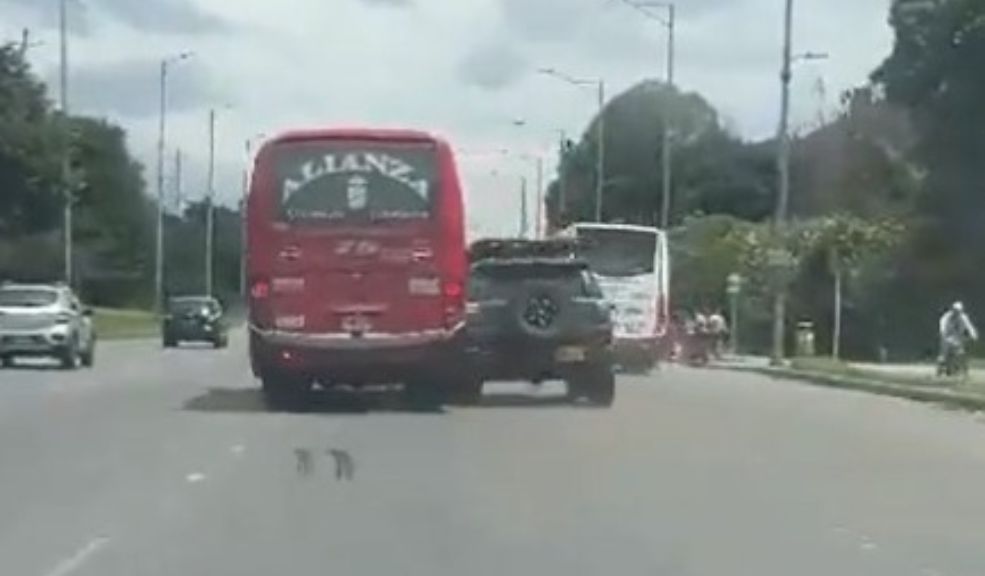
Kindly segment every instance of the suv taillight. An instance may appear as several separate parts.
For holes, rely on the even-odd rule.
[[[445,327],[448,329],[453,329],[464,321],[465,315],[465,291],[463,283],[456,281],[445,281],[442,286],[442,298],[444,314]]]

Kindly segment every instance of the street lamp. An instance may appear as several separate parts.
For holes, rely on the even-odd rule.
[[[604,79],[586,79],[576,78],[552,68],[543,68],[538,71],[542,74],[553,77],[576,86],[597,86],[598,100],[597,145],[596,194],[595,220],[601,223],[603,214],[603,192],[605,176],[605,84]]]
[[[215,192],[215,150],[216,136],[217,110],[213,107],[209,112],[209,155],[207,185],[206,220],[205,265],[205,293],[209,296],[213,296],[214,286],[214,214]],[[227,104],[221,109],[228,110],[233,107]]]
[[[67,9],[67,0],[59,0],[60,65],[60,104],[62,116],[62,129],[63,146],[61,158],[61,180],[64,203],[63,225],[64,243],[64,274],[66,283],[71,286],[73,279],[73,193],[71,181],[71,168],[70,164],[71,144],[68,92],[68,70]],[[28,46],[27,33],[25,33],[22,51]]]
[[[640,2],[632,0],[620,0],[625,4],[633,8],[648,18],[658,22],[667,29],[667,43],[666,80],[668,89],[672,90],[675,85],[676,44],[675,40],[676,24],[676,5],[672,2]],[[673,141],[669,113],[664,118],[662,153],[662,185],[661,213],[660,218],[661,228],[665,230],[669,229],[670,223],[671,202],[673,179]],[[667,10],[666,18],[652,11],[653,7]]]
[[[247,261],[246,252],[246,228],[247,224],[246,213],[246,208],[248,200],[253,152],[255,142],[263,140],[267,137],[265,133],[257,133],[248,138],[244,141],[245,159],[242,174],[242,189],[240,203],[240,263],[239,280],[240,296],[245,300],[247,292],[246,271],[246,265]]]
[[[159,91],[160,104],[159,117],[159,131],[157,157],[157,176],[156,180],[157,196],[157,211],[155,288],[155,304],[158,311],[163,310],[164,276],[164,171],[166,140],[167,89],[168,66],[192,58],[193,52],[183,52],[173,56],[165,58],[160,61]]]

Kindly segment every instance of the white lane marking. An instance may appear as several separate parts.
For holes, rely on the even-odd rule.
[[[230,448],[231,453],[238,456],[244,454],[245,450],[246,449],[244,445],[241,445],[237,444],[239,445],[235,445]]]
[[[195,472],[193,473],[189,473],[186,477],[186,481],[189,483],[197,483],[205,480],[206,477],[205,474]]]
[[[71,556],[63,560],[51,570],[44,575],[46,576],[67,576],[78,570],[94,555],[110,542],[110,538],[105,536],[100,536],[93,539]]]

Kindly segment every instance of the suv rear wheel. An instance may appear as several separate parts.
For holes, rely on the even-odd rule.
[[[591,404],[602,407],[608,407],[613,404],[615,393],[615,376],[610,368],[605,366],[595,366],[587,368],[581,373],[571,378],[568,382],[568,395],[571,400],[575,401],[581,398],[587,399]]]
[[[13,367],[14,363],[14,358],[11,356],[2,356],[0,359],[0,367],[5,368],[9,368]]]

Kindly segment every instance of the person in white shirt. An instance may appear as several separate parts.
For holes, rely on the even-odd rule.
[[[940,353],[940,359],[942,363],[953,346],[962,345],[969,341],[978,341],[978,332],[965,310],[963,303],[955,302],[941,317],[939,321]]]

